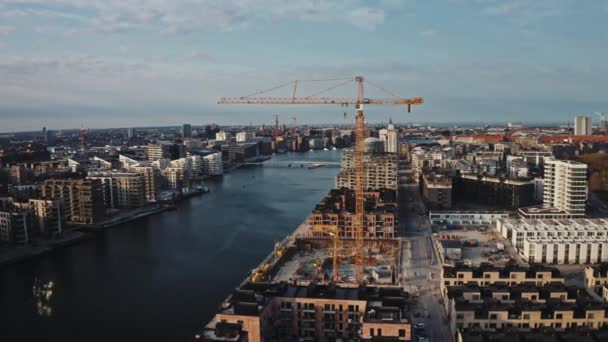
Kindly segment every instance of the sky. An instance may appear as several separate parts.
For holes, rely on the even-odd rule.
[[[608,0],[190,0],[0,0],[0,132],[81,127],[94,128],[194,124],[271,124],[276,112],[282,123],[290,123],[294,115],[299,123],[348,123],[352,118],[352,110],[331,106],[217,105],[221,96],[243,96],[294,80],[343,78],[360,75],[404,97],[422,96],[426,103],[408,114],[401,107],[383,106],[365,108],[368,122],[386,122],[391,116],[395,122],[543,122],[565,122],[577,114],[608,111]],[[305,97],[337,83],[316,82],[300,86],[297,93]],[[328,96],[354,96],[356,90],[352,83],[324,94]],[[385,98],[386,94],[366,86],[366,98]],[[292,96],[289,87],[270,92],[267,96]]]

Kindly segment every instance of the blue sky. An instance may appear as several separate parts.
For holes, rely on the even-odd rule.
[[[385,107],[369,108],[367,117],[370,122],[386,122],[391,115],[397,122],[436,121],[503,122],[510,121],[565,121],[577,114],[608,110],[608,0],[593,0],[235,0],[0,0],[0,131],[30,130],[46,126],[52,129],[86,126],[90,128],[192,124],[272,123],[272,114],[277,113],[287,122],[295,115],[300,123],[344,122],[342,108],[330,106],[301,107],[216,105],[219,96],[244,95],[296,79],[347,77],[359,74],[405,96],[422,96],[426,103],[409,115],[400,108]],[[352,96],[355,88],[346,88],[332,94]],[[308,95],[316,90],[304,88],[301,93]],[[369,98],[382,96],[369,89]],[[269,94],[288,95],[289,90]]]

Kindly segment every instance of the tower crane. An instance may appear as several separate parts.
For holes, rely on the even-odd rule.
[[[365,126],[364,105],[404,105],[410,113],[412,105],[421,105],[423,101],[422,97],[405,98],[370,81],[361,76],[347,78],[307,80],[296,80],[268,89],[256,92],[247,96],[237,97],[221,97],[217,104],[269,104],[298,105],[327,104],[340,105],[344,107],[355,105],[355,136],[356,140],[355,151],[355,218],[353,222],[355,241],[354,253],[355,269],[355,279],[357,283],[361,283],[363,278],[364,250],[363,234],[364,214],[364,178],[365,174],[364,167],[364,148]],[[341,82],[307,96],[297,96],[298,85],[312,82]],[[352,83],[356,83],[356,97],[352,98],[344,97],[325,97],[321,95],[342,86]],[[393,99],[374,99],[366,98],[364,94],[364,83],[390,95]],[[260,95],[293,85],[292,97],[269,97]]]
[[[339,239],[340,241],[339,233],[339,229],[337,225],[324,225],[318,224],[320,225],[312,225],[313,233],[327,233],[332,239],[333,246],[332,249],[333,269],[332,280],[335,282],[339,282],[338,258],[341,257],[339,250]]]

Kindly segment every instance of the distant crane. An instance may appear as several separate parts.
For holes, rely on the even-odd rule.
[[[374,83],[367,80],[362,76],[346,78],[312,80],[296,80],[242,97],[221,97],[218,104],[283,104],[290,105],[331,104],[344,106],[355,105],[355,135],[356,139],[355,152],[355,218],[353,222],[355,241],[354,254],[355,258],[355,279],[357,283],[361,283],[363,279],[364,249],[363,235],[364,213],[364,191],[365,183],[364,156],[365,118],[363,109],[364,105],[404,105],[410,113],[412,105],[419,105],[424,102],[421,97],[405,98]],[[308,96],[297,97],[298,84],[306,82],[330,82],[330,81],[339,83]],[[348,84],[355,81],[357,92],[355,98],[339,97],[323,97],[319,95]],[[394,99],[387,100],[369,99],[364,96],[364,82],[369,85],[392,96]],[[288,86],[293,86],[292,97],[261,97],[257,96]]]
[[[598,126],[600,129],[604,129],[608,128],[607,126],[605,114],[603,113],[597,112],[593,113],[597,115],[600,117],[600,122]]]

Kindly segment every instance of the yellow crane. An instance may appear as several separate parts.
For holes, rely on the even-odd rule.
[[[332,244],[333,272],[333,276],[332,280],[335,282],[339,282],[338,258],[341,256],[339,252],[339,239],[340,241],[339,233],[339,229],[337,225],[324,225],[318,224],[312,226],[313,230],[313,233],[325,233],[329,235],[332,239]]]
[[[355,136],[356,140],[355,151],[355,199],[356,205],[354,225],[355,245],[354,251],[355,267],[355,278],[357,283],[361,283],[363,278],[364,252],[363,230],[364,218],[364,190],[365,184],[364,157],[365,118],[363,109],[365,105],[404,105],[410,113],[412,105],[421,105],[424,101],[421,97],[405,98],[380,86],[366,79],[362,75],[349,78],[314,80],[296,80],[265,90],[241,97],[221,97],[217,104],[275,104],[292,105],[331,104],[344,106],[355,105]],[[340,83],[307,96],[297,96],[298,84],[313,82],[327,82],[335,81]],[[320,95],[352,82],[356,83],[357,92],[356,98],[338,97],[324,97]],[[392,96],[392,99],[383,100],[366,98],[364,94],[364,83],[369,85]],[[283,88],[293,85],[293,92],[291,97],[268,97],[259,95]]]

